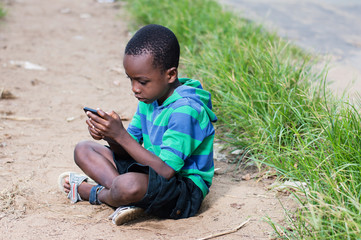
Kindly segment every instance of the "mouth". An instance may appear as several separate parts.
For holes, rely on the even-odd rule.
[[[138,96],[134,96],[140,101],[142,101],[142,102],[146,100],[145,98],[142,98]]]

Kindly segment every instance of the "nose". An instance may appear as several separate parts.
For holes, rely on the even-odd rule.
[[[133,93],[138,94],[141,92],[140,88],[140,84],[136,81],[133,80],[131,84]]]

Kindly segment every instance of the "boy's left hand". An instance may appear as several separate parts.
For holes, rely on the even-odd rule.
[[[92,112],[87,112],[88,117],[90,118],[90,122],[94,127],[95,130],[103,136],[111,139],[115,140],[124,132],[122,131],[126,131],[122,123],[122,121],[119,115],[113,111],[109,113],[107,113],[101,110],[98,110],[98,112],[101,117],[95,116],[97,115],[90,113]]]

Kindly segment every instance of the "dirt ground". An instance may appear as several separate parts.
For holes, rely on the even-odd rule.
[[[115,226],[107,218],[113,210],[105,206],[92,206],[85,202],[73,204],[58,189],[57,181],[58,175],[65,171],[79,171],[73,160],[73,150],[76,143],[85,139],[90,139],[85,122],[86,117],[82,110],[82,106],[99,107],[105,110],[114,110],[125,118],[131,118],[136,108],[137,101],[132,95],[129,82],[126,78],[122,66],[122,53],[129,38],[128,21],[122,3],[102,3],[92,0],[75,1],[69,0],[46,1],[40,0],[13,0],[4,2],[9,14],[0,24],[0,92],[3,97],[0,101],[0,208],[0,239],[196,239],[234,229],[249,218],[250,220],[244,227],[237,231],[218,238],[219,239],[271,239],[272,229],[264,220],[267,215],[277,222],[283,222],[283,210],[279,202],[279,198],[286,204],[291,201],[289,196],[280,195],[275,191],[267,191],[270,180],[257,180],[242,181],[241,174],[233,174],[232,167],[221,161],[216,161],[216,167],[220,169],[198,215],[184,220],[162,220],[149,216],[121,226]],[[16,98],[11,98],[10,92]]]

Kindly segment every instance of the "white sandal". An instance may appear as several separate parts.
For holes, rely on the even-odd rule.
[[[118,226],[130,221],[134,220],[144,215],[144,209],[138,207],[132,206],[120,206],[115,210],[113,214],[111,214],[108,218],[112,220],[113,224],[117,225]]]
[[[78,192],[78,186],[84,181],[89,183],[93,185],[96,185],[97,183],[86,175],[72,172],[64,172],[59,176],[58,180],[58,184],[61,191],[65,193],[64,183],[66,178],[69,178],[70,190],[70,191],[67,196],[71,201],[71,203],[75,203],[82,200]]]

